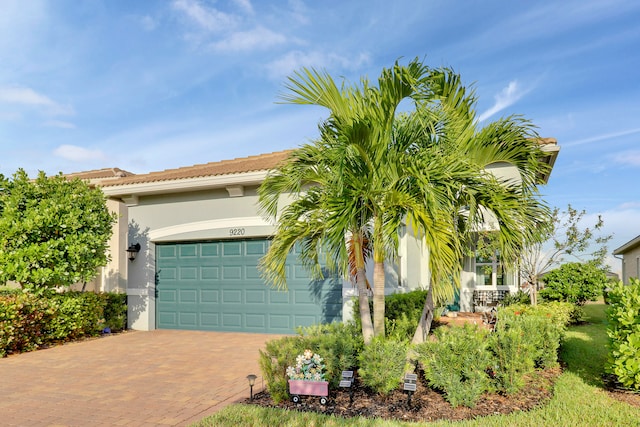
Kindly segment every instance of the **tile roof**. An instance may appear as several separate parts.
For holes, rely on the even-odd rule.
[[[101,183],[102,187],[121,185],[146,183],[194,178],[215,176],[250,172],[259,171],[266,171],[274,168],[288,157],[293,150],[285,150],[283,151],[270,153],[208,163],[149,173],[126,176],[116,180]]]
[[[91,179],[108,179],[119,178],[134,175],[133,173],[117,168],[103,168],[105,169],[94,170],[65,174],[65,176],[70,178]]]

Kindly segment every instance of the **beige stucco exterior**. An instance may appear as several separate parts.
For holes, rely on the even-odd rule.
[[[617,256],[622,256],[622,279],[625,284],[628,284],[630,278],[640,278],[640,236],[637,237],[628,242],[615,250],[613,254]]]
[[[144,330],[155,329],[156,270],[155,251],[156,244],[168,242],[187,242],[226,239],[266,238],[272,236],[275,231],[274,225],[261,216],[258,207],[257,189],[266,176],[268,170],[274,167],[274,158],[285,159],[288,152],[282,152],[141,175],[123,177],[100,186],[110,200],[108,205],[119,217],[110,246],[111,260],[103,270],[95,289],[104,290],[127,290],[129,310],[129,328]],[[428,264],[429,254],[422,240],[416,237],[409,226],[403,226],[400,232],[398,258],[385,264],[386,294],[428,288],[430,281]],[[517,283],[513,279],[508,287],[486,286],[477,282],[475,259],[465,258],[461,280],[460,310],[473,311],[473,294],[475,290],[502,290],[517,291]],[[509,164],[495,164],[487,168],[488,172],[494,174],[509,184],[516,183],[521,179]],[[343,320],[352,318],[351,304],[357,292],[349,280],[343,280]],[[138,243],[142,248],[133,263],[127,260],[126,247]],[[497,224],[490,212],[486,212],[486,224],[480,227],[485,231],[496,230]],[[557,146],[548,144],[550,166],[557,155]],[[368,278],[371,284],[373,267],[368,265]],[[233,229],[242,229],[242,235],[233,235]],[[287,196],[281,198],[282,206],[288,202]]]

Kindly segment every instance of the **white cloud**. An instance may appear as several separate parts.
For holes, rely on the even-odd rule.
[[[60,104],[54,101],[48,97],[39,93],[28,87],[0,87],[0,103],[19,105],[31,107],[42,108],[47,112],[53,115],[71,115],[75,113],[71,106]]]
[[[614,162],[625,165],[636,166],[640,166],[640,150],[627,150],[629,151],[624,151],[611,156]]]
[[[310,21],[307,15],[307,9],[305,4],[300,0],[289,0],[289,5],[291,9],[291,15],[294,21],[304,25],[309,24]]]
[[[61,128],[66,129],[75,129],[76,127],[74,124],[69,122],[57,120],[49,120],[43,123],[46,126]]]
[[[221,32],[235,28],[238,20],[235,16],[222,12],[217,9],[204,5],[201,1],[195,0],[174,0],[173,7],[177,10],[185,14],[189,20],[195,24],[200,30],[204,30],[208,32]]]
[[[95,149],[93,150],[73,145],[62,145],[54,150],[54,155],[69,160],[78,162],[82,162],[100,160],[105,160],[106,156],[101,150]]]
[[[152,31],[156,29],[158,25],[158,22],[152,17],[148,15],[145,15],[139,19],[139,21],[145,31]]]
[[[250,0],[234,0],[234,3],[248,14],[253,16],[254,12],[251,2],[250,1]]]
[[[623,136],[632,135],[640,132],[640,128],[631,129],[599,135],[579,140],[566,143],[563,143],[563,146],[569,147],[570,146],[575,146],[587,144],[597,142],[606,141]]]
[[[211,45],[212,48],[218,51],[243,51],[257,49],[263,49],[286,42],[286,38],[281,34],[276,33],[263,27],[258,27],[252,30],[241,32],[237,32],[233,33],[228,37]]]
[[[478,121],[481,122],[512,105],[530,91],[522,89],[516,80],[513,80],[501,91],[495,96],[495,102],[493,106],[483,113],[478,116]]]
[[[349,57],[342,56],[335,54],[328,54],[316,51],[307,53],[299,51],[292,51],[266,65],[267,70],[271,79],[280,80],[303,67],[310,68],[323,69],[336,68],[341,69],[356,70],[364,65],[370,63],[370,57],[368,53],[362,53]]]

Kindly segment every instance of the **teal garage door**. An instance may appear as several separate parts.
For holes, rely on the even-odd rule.
[[[290,255],[286,263],[288,291],[281,291],[266,285],[259,273],[257,266],[260,259],[267,251],[270,241],[266,239],[160,244],[156,244],[156,322],[159,329],[176,329],[276,333],[294,333],[296,327],[342,320],[342,282],[338,277],[332,277],[322,280],[312,280],[294,252]]]

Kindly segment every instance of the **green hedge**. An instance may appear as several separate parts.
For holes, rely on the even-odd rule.
[[[12,291],[0,293],[0,358],[8,354],[34,350],[39,347],[53,342],[77,339],[86,336],[99,335],[106,327],[113,331],[123,330],[126,326],[126,295],[113,293],[69,292],[54,295],[50,297],[40,297],[26,293]]]
[[[300,329],[299,336],[285,337],[267,342],[265,350],[260,350],[259,364],[264,378],[267,384],[267,388],[274,402],[278,403],[289,398],[286,370],[288,366],[295,366],[296,357],[308,349],[318,354],[324,359],[326,378],[332,388],[337,386],[341,378],[340,371],[354,369],[357,365],[357,355],[361,353],[364,346],[361,334],[356,328],[354,324],[333,323]]]
[[[635,390],[640,390],[640,280],[632,278],[629,285],[625,286],[622,282],[610,285],[610,290],[608,294],[609,306],[607,310],[608,325],[607,332],[609,339],[609,352],[606,367],[607,373],[613,374],[622,386]]]

